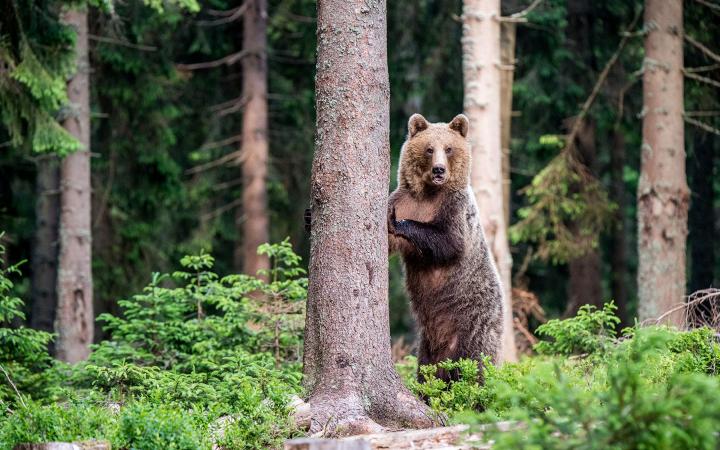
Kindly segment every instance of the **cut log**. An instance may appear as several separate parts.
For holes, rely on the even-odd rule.
[[[101,441],[84,441],[86,442],[68,443],[57,442],[43,443],[25,443],[16,445],[12,450],[111,450],[111,446],[109,442]]]
[[[492,448],[492,441],[483,436],[485,432],[492,429],[502,432],[511,432],[524,429],[524,424],[510,421],[483,425],[473,426],[471,433],[469,425],[460,425],[438,428],[398,431],[382,433],[360,435],[337,439],[325,439],[303,438],[285,441],[284,450],[387,450],[391,449],[404,450],[488,450]]]
[[[478,449],[491,448],[485,444],[479,443],[479,437],[465,434],[470,428],[464,424],[458,426],[382,433],[361,435],[338,439],[310,439],[312,438],[290,440],[285,443],[285,450],[374,450],[397,449],[414,449],[418,450],[431,449]],[[473,445],[469,446],[465,445],[465,441],[473,441]]]

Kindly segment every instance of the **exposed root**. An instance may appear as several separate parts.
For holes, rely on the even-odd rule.
[[[313,396],[307,403],[298,399],[291,404],[294,409],[294,418],[297,425],[308,432],[313,437],[338,437],[362,434],[371,434],[410,428],[427,428],[445,424],[445,417],[438,416],[426,405],[403,388],[398,390],[394,398],[390,395],[373,401],[354,393],[324,393]]]

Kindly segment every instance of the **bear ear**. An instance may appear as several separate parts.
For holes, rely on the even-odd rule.
[[[467,117],[463,114],[459,114],[449,123],[449,128],[460,133],[463,137],[467,137],[469,126],[469,121]]]
[[[408,128],[409,136],[412,137],[421,131],[427,129],[429,125],[426,119],[421,115],[416,113],[411,116],[408,123]]]

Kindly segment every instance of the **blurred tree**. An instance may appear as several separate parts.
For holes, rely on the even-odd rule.
[[[32,310],[30,316],[30,324],[33,328],[49,332],[54,331],[54,323],[57,304],[57,288],[58,238],[60,209],[59,194],[60,179],[59,162],[58,156],[52,153],[35,157],[37,170],[36,183],[36,190],[35,231],[32,246],[32,279],[31,283],[32,297]]]
[[[266,186],[268,154],[267,57],[266,33],[268,16],[266,0],[246,0],[242,7],[246,9],[244,13],[243,42],[243,87],[242,100],[245,104],[243,113],[240,161],[242,165],[243,188],[242,207],[237,210],[236,222],[242,233],[242,245],[236,251],[235,261],[236,269],[255,276],[259,270],[269,270],[269,261],[266,255],[258,254],[258,247],[269,240]]]
[[[641,171],[638,189],[638,250],[639,256],[638,279],[638,313],[640,320],[657,318],[684,300],[686,282],[685,257],[689,193],[686,180],[685,161],[683,107],[683,0],[645,0],[645,58],[643,64],[643,135]],[[682,310],[664,317],[667,324],[682,325]]]
[[[590,304],[600,308],[604,301],[601,283],[601,258],[599,244],[590,246],[579,256],[568,260],[568,296],[564,317],[575,316],[582,305]],[[582,0],[569,0],[567,4],[567,13],[568,27],[567,31],[568,47],[580,65],[598,71],[592,40],[595,13],[592,3]],[[582,121],[574,144],[576,157],[594,179],[598,177],[598,161],[596,137],[597,123],[590,116],[586,119],[581,117],[567,120],[567,129],[572,130],[576,120]],[[572,235],[580,237],[586,232],[579,221],[574,221],[570,226]],[[601,229],[595,229],[593,239],[598,242]],[[589,83],[578,80],[587,89],[591,89]]]
[[[501,98],[500,5],[500,0],[464,0],[463,5],[463,38],[464,110],[470,122],[468,138],[472,146],[473,162],[471,173],[471,184],[475,192],[484,232],[498,269],[503,286],[503,307],[504,313],[502,346],[500,358],[505,361],[517,361],[514,339],[511,286],[512,260],[509,247],[505,218],[501,134]]]
[[[67,131],[78,140],[82,147],[62,159],[60,169],[60,216],[58,224],[57,309],[55,320],[55,329],[57,336],[55,343],[55,351],[58,359],[72,363],[86,359],[89,354],[94,332],[94,323],[91,242],[91,183],[90,160],[90,64],[88,54],[88,19],[86,10],[73,8],[62,12],[61,21],[71,27],[76,32],[74,46],[76,55],[75,72],[67,83],[69,105],[63,124]]]

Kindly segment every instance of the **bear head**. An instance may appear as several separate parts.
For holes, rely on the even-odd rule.
[[[410,117],[408,124],[408,135],[401,151],[398,179],[400,186],[419,195],[436,192],[443,189],[454,190],[461,190],[466,188],[469,183],[471,160],[470,144],[467,139],[469,124],[467,117],[462,114],[457,115],[450,123],[429,123],[421,114],[415,114]]]

